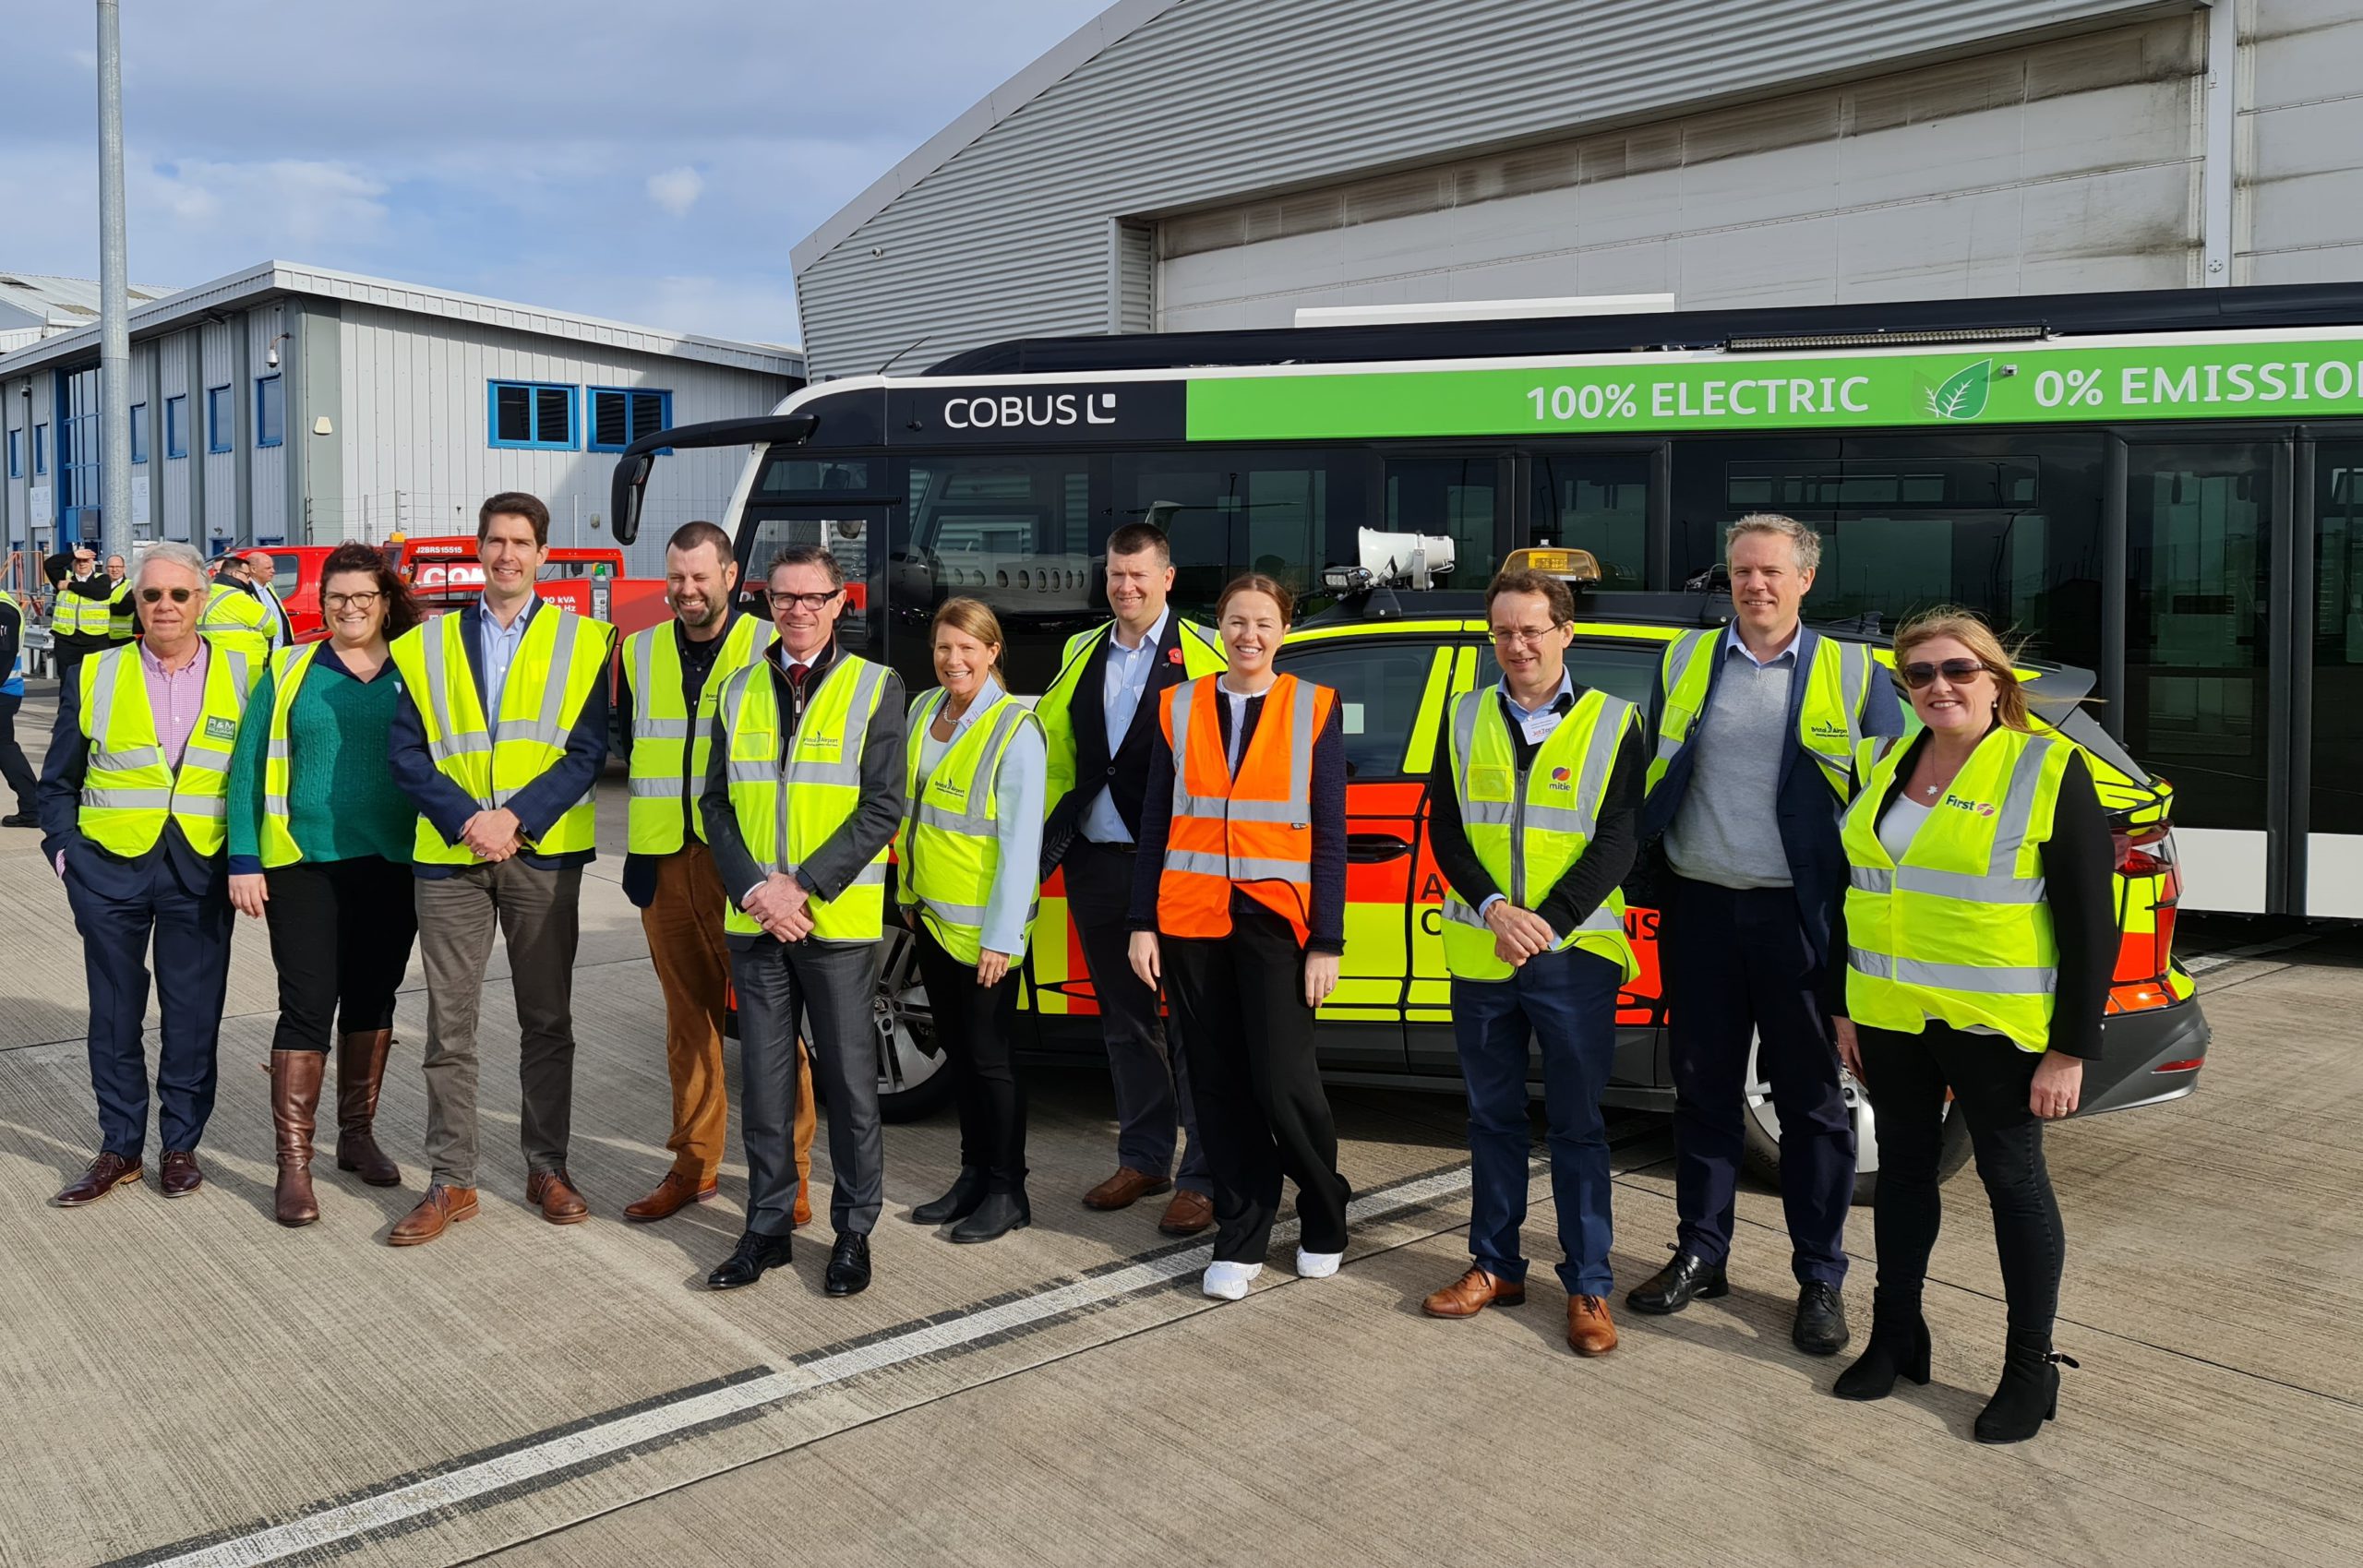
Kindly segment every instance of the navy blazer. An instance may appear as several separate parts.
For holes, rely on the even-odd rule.
[[[140,856],[126,859],[102,848],[81,834],[78,820],[80,794],[87,775],[90,748],[78,722],[79,682],[61,682],[58,710],[37,792],[38,813],[43,829],[42,853],[52,865],[63,850],[71,877],[104,898],[128,900],[145,897],[151,885],[153,868],[160,856],[167,861],[179,886],[193,898],[225,893],[226,852],[206,856],[194,850],[177,823],[168,820],[157,844]]]
[[[562,756],[507,802],[527,837],[537,838],[549,831],[565,812],[592,790],[604,765],[608,746],[608,681],[597,680],[570,730]],[[405,685],[399,698],[389,738],[389,767],[398,784],[448,844],[458,845],[466,822],[483,808],[435,766],[413,692]],[[482,603],[479,598],[450,613],[463,617],[463,642],[477,692],[485,691],[481,641]],[[540,868],[587,863],[594,857],[594,849],[547,856],[528,850],[520,858]],[[415,874],[427,880],[449,877],[463,867],[416,862]],[[546,606],[538,595],[526,607],[527,623]]]
[[[1791,681],[1774,812],[1805,930],[1821,964],[1829,963],[1830,935],[1848,879],[1848,868],[1840,836],[1841,808],[1818,766],[1798,740],[1799,720],[1810,669],[1821,637],[1809,627],[1802,627],[1796,647],[1796,670]],[[1708,689],[1689,744],[1674,758],[1644,805],[1642,832],[1645,842],[1658,845],[1681,807],[1695,763],[1697,741],[1711,720],[1712,697],[1737,634],[1727,626],[1711,647]],[[1875,663],[1857,739],[1902,734],[1903,715],[1890,678],[1882,678],[1885,668]],[[1666,698],[1661,663],[1656,680],[1649,749],[1654,756]]]

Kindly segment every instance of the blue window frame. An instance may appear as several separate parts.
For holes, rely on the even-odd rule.
[[[23,462],[24,431],[20,428],[6,431],[6,474],[11,479],[23,477]]]
[[[129,410],[131,461],[135,465],[147,463],[150,459],[150,435],[149,404],[143,402],[133,404]]]
[[[47,474],[49,466],[48,449],[50,425],[45,423],[36,423],[32,427],[33,473],[36,476]]]
[[[587,450],[608,452],[620,451],[631,442],[671,425],[671,391],[665,389],[588,387]]]
[[[225,385],[206,389],[207,450],[210,453],[225,453],[233,450],[234,419],[231,386]]]
[[[488,443],[492,448],[567,450],[577,450],[581,442],[576,417],[577,389],[574,385],[494,381],[488,383]]]
[[[186,424],[188,398],[186,394],[168,397],[165,402],[165,455],[167,459],[183,459],[188,455]]]
[[[258,378],[256,388],[256,444],[258,448],[282,446],[284,438],[284,402],[283,385],[281,376],[275,374]]]

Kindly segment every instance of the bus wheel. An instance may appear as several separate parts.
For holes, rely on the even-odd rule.
[[[885,1122],[905,1122],[927,1118],[949,1103],[954,1091],[948,1064],[938,1049],[928,995],[918,969],[916,943],[910,931],[889,922],[883,940],[883,958],[872,1010],[877,1044],[880,1110]]]
[[[1780,1164],[1780,1123],[1769,1083],[1759,1070],[1756,1049],[1752,1045],[1747,1063],[1743,1118],[1745,1150],[1750,1167],[1778,1189]],[[1857,1155],[1853,1203],[1867,1206],[1875,1198],[1879,1172],[1879,1155],[1876,1119],[1871,1103],[1859,1082],[1841,1069],[1841,1089],[1855,1134]],[[1971,1149],[1966,1126],[1948,1099],[1938,1161],[1938,1180],[1947,1179],[1969,1159]]]

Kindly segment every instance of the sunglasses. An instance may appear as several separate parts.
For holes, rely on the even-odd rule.
[[[196,591],[186,588],[177,587],[173,589],[154,588],[144,588],[139,591],[139,598],[144,603],[152,604],[168,596],[176,604],[186,604],[195,596]]]
[[[1963,684],[1989,672],[1988,666],[1976,659],[1949,659],[1941,662],[1915,662],[1897,666],[1898,674],[1909,689],[1919,690],[1928,686],[1941,674],[1949,684]]]

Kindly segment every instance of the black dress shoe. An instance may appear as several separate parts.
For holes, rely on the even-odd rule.
[[[920,1225],[937,1226],[967,1218],[985,1199],[988,1182],[985,1171],[980,1167],[964,1167],[951,1188],[937,1199],[914,1208],[911,1213],[912,1221]]]
[[[736,1289],[755,1284],[767,1269],[790,1263],[792,1239],[789,1235],[770,1236],[750,1230],[743,1233],[732,1255],[707,1275],[707,1287],[715,1290]]]
[[[825,1272],[824,1288],[827,1295],[834,1297],[851,1296],[868,1288],[871,1279],[869,1240],[866,1235],[842,1231],[835,1239]]]
[[[996,1192],[985,1195],[974,1212],[953,1228],[949,1239],[955,1243],[980,1243],[994,1240],[1013,1230],[1030,1225],[1030,1205],[1023,1192]]]
[[[1801,1287],[1793,1328],[1793,1344],[1805,1354],[1829,1357],[1844,1347],[1851,1338],[1841,1295],[1837,1286],[1816,1280]]]
[[[0,819],[0,827],[37,829],[41,826],[37,817],[29,812],[19,811]]]
[[[1664,1315],[1680,1311],[1695,1299],[1721,1298],[1729,1293],[1725,1266],[1721,1263],[1709,1264],[1694,1253],[1679,1251],[1670,1263],[1627,1294],[1626,1304],[1635,1311],[1649,1315]]]

